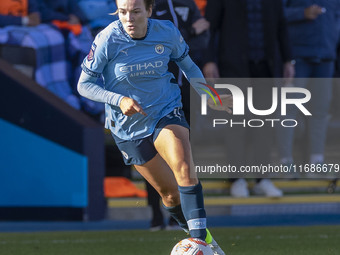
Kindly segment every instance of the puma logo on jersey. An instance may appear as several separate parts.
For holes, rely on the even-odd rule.
[[[128,56],[128,49],[124,50],[119,51],[123,53],[127,56]]]

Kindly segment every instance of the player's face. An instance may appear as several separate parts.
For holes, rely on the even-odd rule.
[[[145,36],[147,31],[147,23],[149,17],[151,16],[152,10],[151,8],[147,9],[145,5],[144,0],[117,0],[117,6],[118,10],[119,18],[123,25],[125,31],[133,38],[141,38]]]

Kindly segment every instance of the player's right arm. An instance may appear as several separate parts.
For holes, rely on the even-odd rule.
[[[124,96],[120,94],[113,92],[107,90],[96,84],[96,82],[98,78],[90,75],[83,71],[82,72],[78,82],[77,89],[80,95],[89,99],[97,102],[106,103],[110,105],[117,106],[119,107],[122,100]]]
[[[89,54],[85,57],[83,62],[81,66],[82,70],[77,86],[79,94],[91,100],[119,107],[121,101],[123,97],[123,95],[104,89],[102,86],[98,85],[97,81],[101,76],[106,66],[108,65],[109,53],[108,38],[109,40],[110,35],[104,30],[96,36],[94,41],[91,46]]]
[[[107,90],[96,84],[97,78],[90,75],[83,71],[81,72],[80,78],[78,82],[77,89],[80,95],[94,101],[100,102],[119,107],[124,115],[130,116],[136,113],[140,113],[146,116],[146,114],[141,107],[135,100],[117,93]]]
[[[99,33],[96,37],[91,47],[90,53],[88,55],[84,60],[82,64],[82,71],[77,85],[77,89],[80,95],[94,101],[108,104],[114,106],[120,107],[122,113],[128,116],[138,113],[145,114],[139,104],[134,100],[117,93],[105,89],[97,83],[98,78],[100,78],[102,73],[108,62],[110,49],[108,47],[108,38],[110,35],[104,29],[104,32]]]

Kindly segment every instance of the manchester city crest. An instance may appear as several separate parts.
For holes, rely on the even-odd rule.
[[[161,54],[164,52],[164,46],[161,44],[159,44],[155,46],[155,49],[156,53]]]

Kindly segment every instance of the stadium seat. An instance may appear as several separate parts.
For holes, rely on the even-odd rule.
[[[34,79],[34,72],[36,64],[36,54],[34,49],[32,48],[13,45],[4,44],[0,44],[0,57],[11,64],[17,69],[21,71],[30,77]]]

